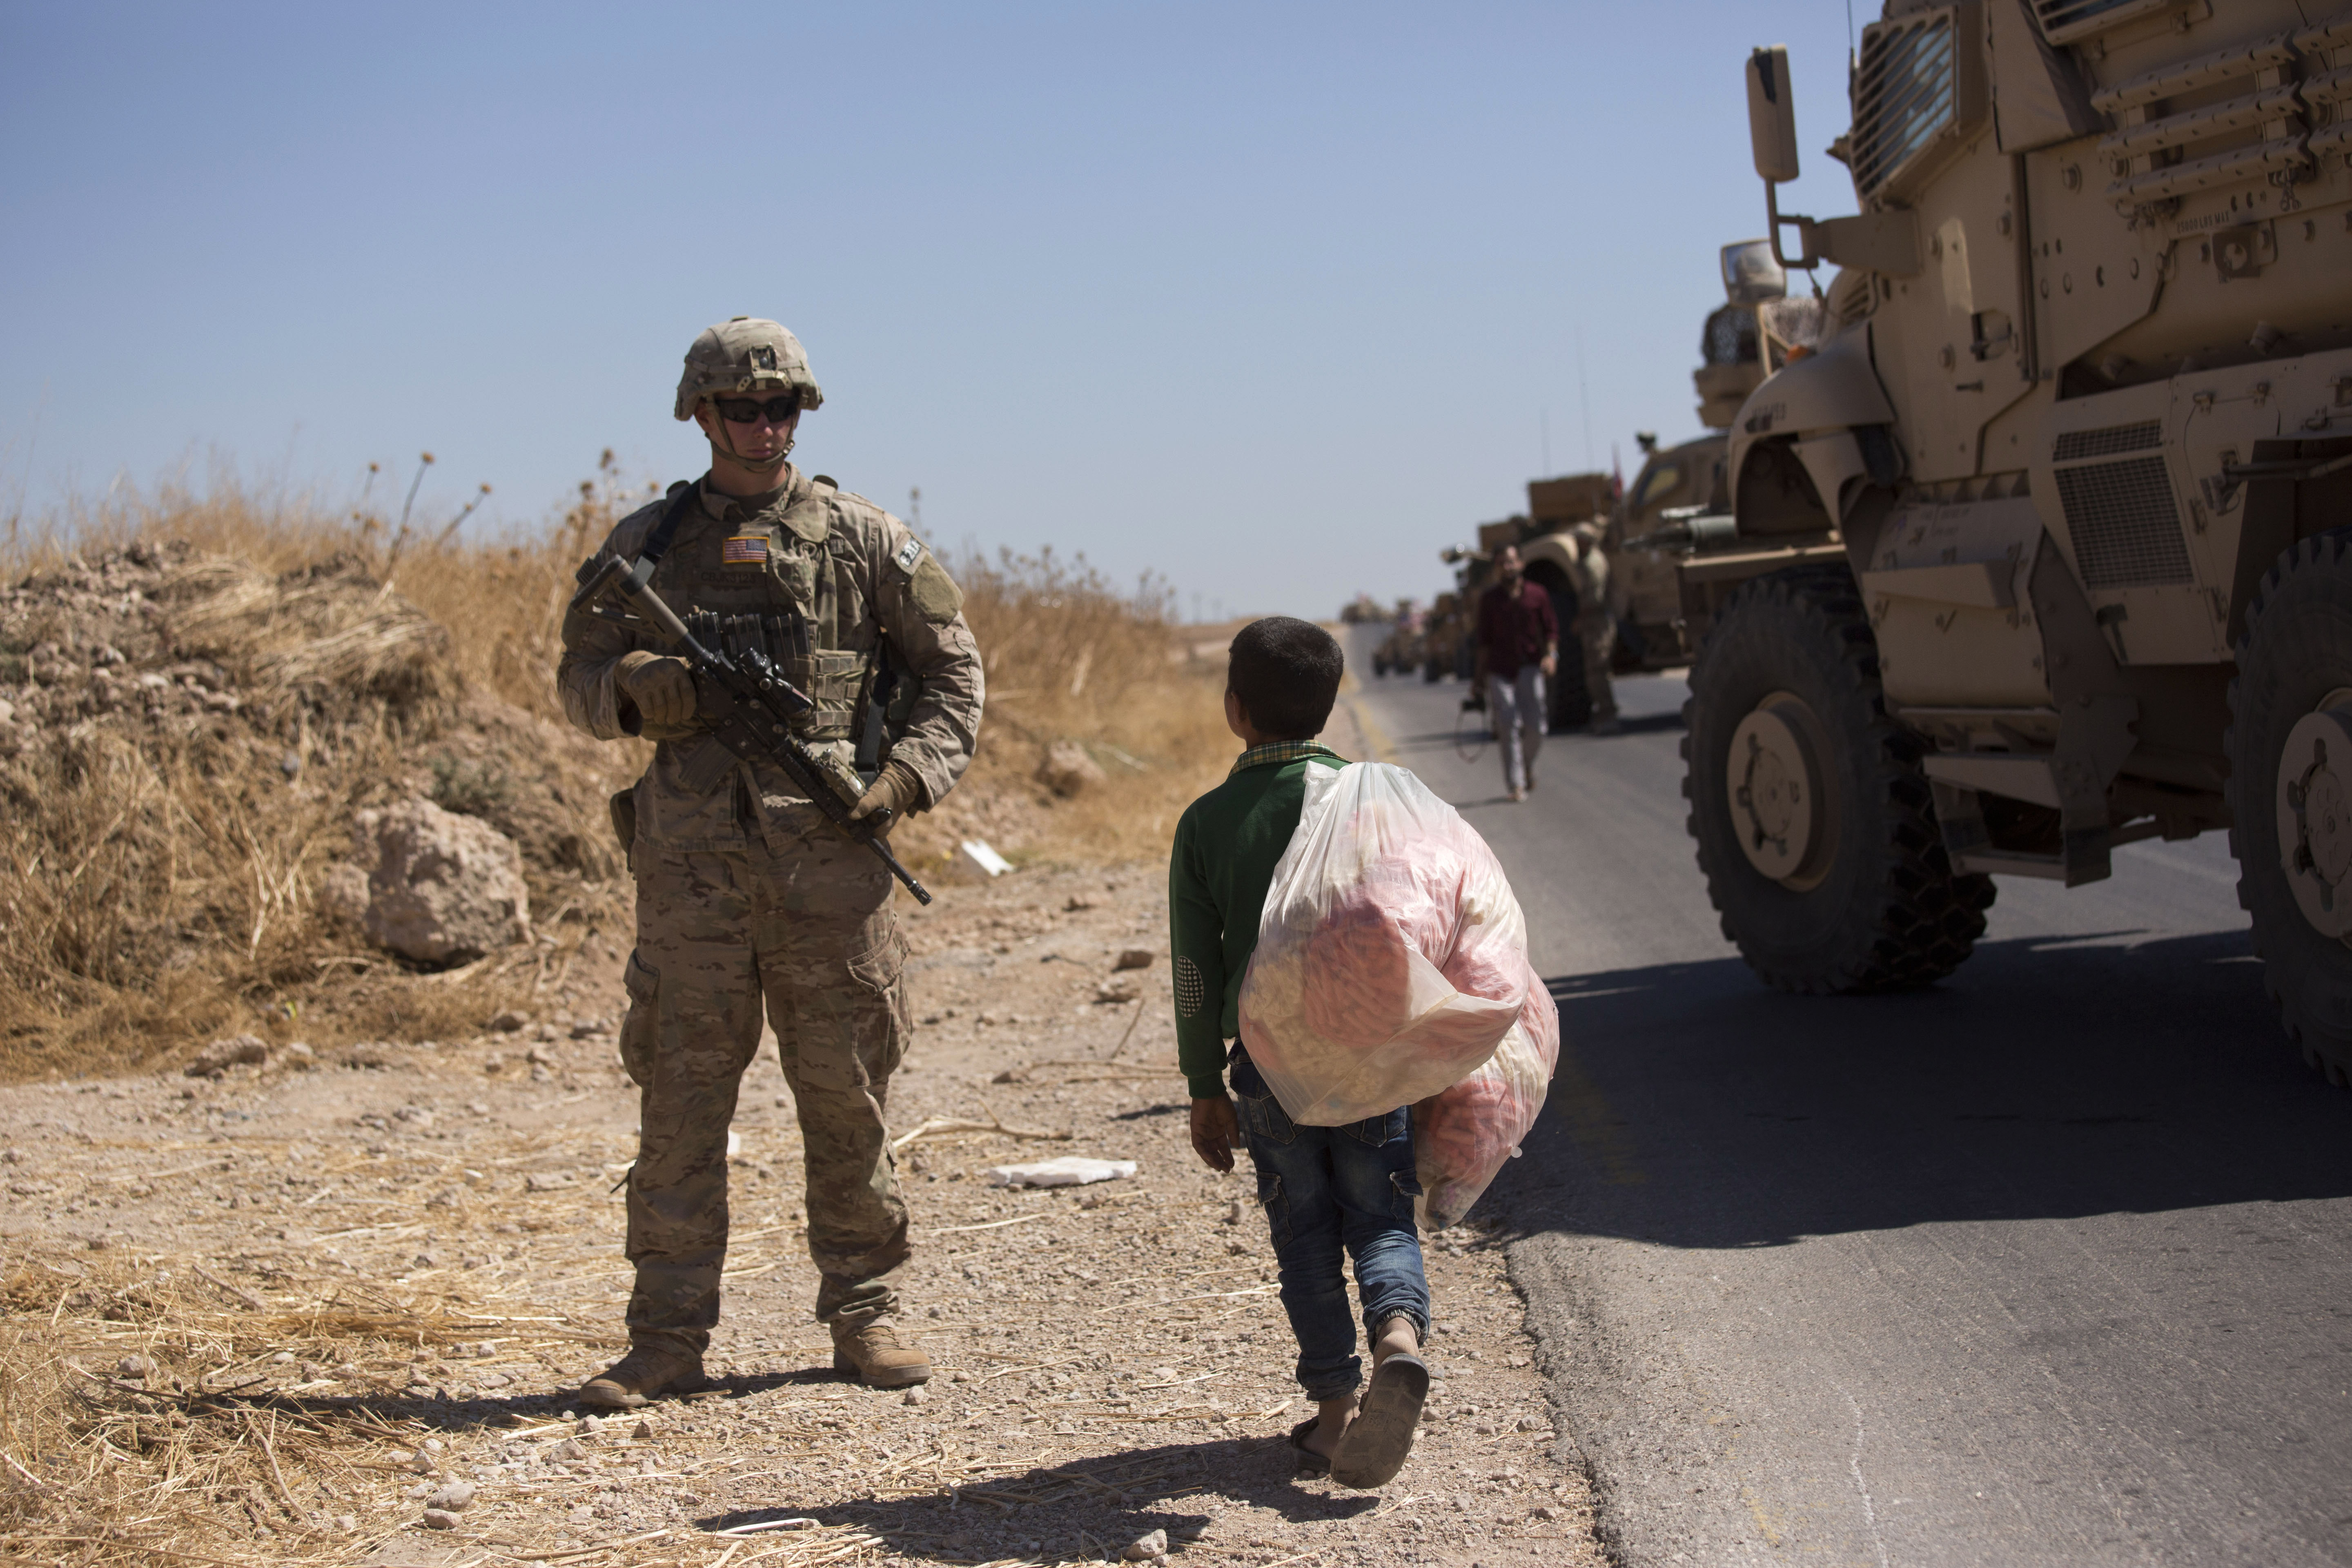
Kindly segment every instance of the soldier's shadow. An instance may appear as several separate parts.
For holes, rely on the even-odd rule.
[[[699,1529],[715,1533],[791,1519],[811,1519],[820,1527],[846,1527],[880,1538],[898,1555],[951,1561],[987,1561],[1053,1552],[1074,1557],[1116,1556],[1119,1549],[1157,1529],[1166,1531],[1171,1548],[1197,1538],[1213,1516],[1169,1505],[1204,1493],[1270,1509],[1289,1522],[1353,1518],[1379,1506],[1379,1494],[1328,1491],[1296,1481],[1294,1458],[1284,1436],[1150,1447],[992,1477],[941,1475],[917,1467],[903,1477],[910,1495],[811,1506],[782,1497],[765,1508],[735,1510],[696,1521]],[[749,1531],[749,1539],[789,1541],[790,1530]]]
[[[312,1416],[359,1414],[448,1434],[513,1428],[518,1421],[545,1421],[562,1413],[598,1416],[607,1428],[620,1427],[658,1409],[658,1405],[640,1410],[593,1409],[581,1405],[574,1389],[562,1389],[500,1396],[483,1394],[444,1399],[385,1393],[352,1396],[307,1397],[295,1392],[241,1393],[234,1388],[213,1394],[194,1393],[173,1400],[147,1396],[154,1404],[177,1404],[191,1411],[198,1408],[271,1410]],[[686,1397],[688,1402],[730,1401],[792,1386],[849,1384],[855,1381],[825,1366],[813,1366],[782,1373],[731,1375],[714,1379],[706,1389]]]

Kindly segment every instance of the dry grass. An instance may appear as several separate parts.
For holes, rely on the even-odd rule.
[[[563,726],[551,679],[574,567],[644,492],[622,486],[609,455],[572,506],[537,532],[480,545],[397,529],[374,513],[269,502],[231,489],[122,500],[0,560],[0,687],[33,678],[34,710],[0,732],[0,1078],[44,1077],[143,1065],[241,1029],[317,1044],[464,1036],[550,982],[549,952],[509,953],[457,976],[414,973],[322,913],[314,895],[327,867],[351,855],[353,815],[415,793],[488,818],[523,844],[536,922],[559,963],[600,930],[627,927],[626,880],[604,821],[604,799],[643,766],[643,746],[593,744]],[[964,837],[985,837],[1016,858],[1089,860],[1161,854],[1182,805],[1218,778],[1234,747],[1218,717],[1216,665],[1183,654],[1165,593],[1119,591],[1085,565],[1046,554],[959,563],[992,689],[979,758],[945,809],[902,830],[901,853],[937,872]],[[1084,744],[1108,782],[1064,801],[1035,782],[1045,748],[1063,740]]]
[[[954,568],[988,673],[988,707],[981,747],[965,783],[937,816],[910,823],[905,844],[934,864],[974,832],[1022,856],[1083,860],[1163,857],[1183,806],[1220,779],[1237,749],[1222,719],[1223,664],[1189,657],[1170,595],[1149,579],[1131,594],[1122,592],[1083,561],[1006,552],[993,561],[968,557]],[[1077,743],[1101,766],[1108,783],[1061,800],[1036,782],[1045,753],[1056,741]]]

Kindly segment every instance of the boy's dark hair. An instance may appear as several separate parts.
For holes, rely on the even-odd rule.
[[[1286,616],[1270,616],[1250,623],[1236,635],[1229,649],[1228,689],[1236,695],[1253,727],[1273,739],[1307,739],[1321,732],[1334,706],[1344,667],[1343,652],[1331,636],[1311,622]]]

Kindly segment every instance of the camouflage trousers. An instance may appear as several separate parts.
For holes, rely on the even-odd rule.
[[[763,999],[803,1136],[808,1249],[822,1276],[814,1310],[820,1321],[853,1323],[896,1311],[895,1277],[909,1255],[908,1212],[899,1194],[885,1122],[887,1079],[902,1057],[910,1028],[901,973],[905,947],[888,904],[892,880],[877,861],[810,807],[797,835],[740,853],[635,851],[638,935],[625,977],[631,1005],[622,1033],[622,1058],[641,1092],[640,1149],[627,1185],[627,1255],[637,1271],[626,1318],[633,1342],[700,1354],[717,1321],[729,1225],[727,1140],[742,1076],[758,1050]]]
[[[1586,690],[1591,700],[1592,718],[1596,721],[1614,718],[1618,711],[1611,679],[1611,668],[1615,638],[1613,621],[1604,607],[1580,612],[1578,617],[1577,639],[1580,645]]]

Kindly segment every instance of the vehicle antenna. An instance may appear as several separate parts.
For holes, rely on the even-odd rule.
[[[1590,415],[1589,391],[1585,370],[1584,334],[1580,327],[1577,336],[1577,362],[1586,460],[1588,471],[1593,467],[1593,450]]]

